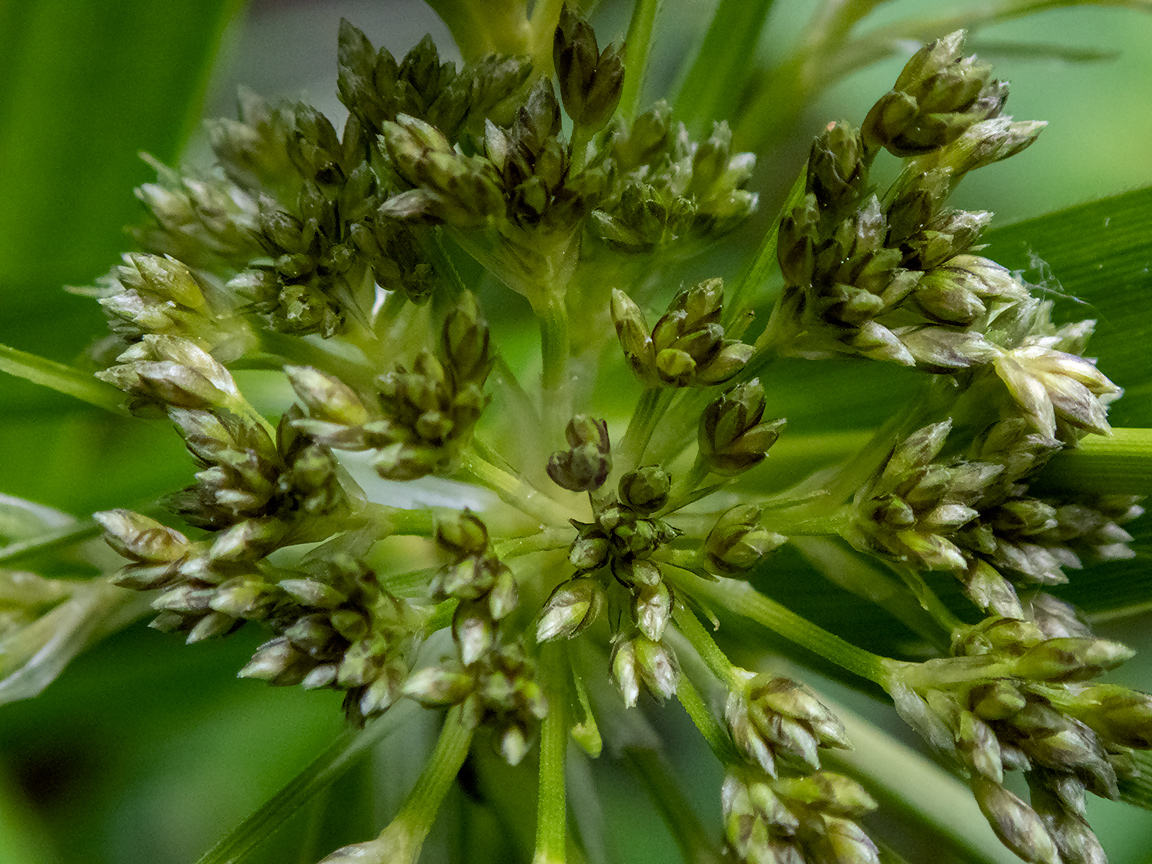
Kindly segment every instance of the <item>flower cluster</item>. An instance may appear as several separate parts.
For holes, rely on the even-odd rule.
[[[254,622],[271,631],[240,676],[343,693],[348,720],[364,726],[404,698],[447,713],[440,740],[408,801],[379,839],[338,850],[328,860],[413,861],[450,784],[481,734],[517,775],[539,770],[537,862],[565,860],[565,745],[570,736],[598,756],[601,727],[674,698],[686,709],[725,770],[715,851],[742,862],[877,864],[882,853],[863,825],[877,804],[860,779],[834,769],[851,742],[837,713],[810,688],[762,662],[763,650],[726,625],[744,618],[887,690],[897,710],[964,777],[997,836],[1029,864],[1099,864],[1104,854],[1085,817],[1084,792],[1115,798],[1136,770],[1133,750],[1152,748],[1152,696],[1091,680],[1130,656],[1122,645],[1095,637],[1073,606],[1047,592],[1086,562],[1131,556],[1125,524],[1142,513],[1136,498],[1046,483],[1045,469],[1087,437],[1108,435],[1107,406],[1121,391],[1084,355],[1093,322],[1052,323],[1052,306],[1018,275],[976,253],[992,214],[949,208],[947,199],[965,174],[1023,151],[1044,126],[1004,115],[1008,87],[963,51],[960,31],[923,46],[859,126],[833,122],[820,133],[750,276],[681,281],[679,263],[715,243],[756,211],[752,154],[738,152],[722,118],[697,141],[665,101],[638,111],[623,45],[600,46],[589,23],[568,5],[535,4],[553,51],[443,62],[427,38],[399,61],[345,21],[339,33],[339,96],[349,114],[341,133],[315,109],[241,94],[239,117],[210,127],[216,166],[200,174],[158,166],[159,180],[138,190],[149,220],[133,234],[140,247],[93,288],[113,333],[91,353],[132,412],[173,424],[197,466],[192,484],[159,502],[185,524],[181,530],[125,508],[95,514],[107,541],[125,561],[110,581],[147,594],[156,627],[200,642]],[[919,394],[848,457],[801,438],[820,465],[790,490],[767,483],[772,447],[789,432],[773,407],[773,363],[779,357],[903,365],[920,382]],[[940,657],[873,655],[802,619],[762,593],[778,548],[818,537],[846,562],[870,562],[853,588],[867,598],[895,592],[915,605]],[[60,599],[47,580],[0,571],[0,624],[2,634]],[[276,381],[252,402],[243,390],[252,369]],[[899,160],[892,185],[878,189],[877,159]],[[1009,770],[1025,773],[1031,804],[1006,788]],[[940,571],[960,582],[962,597],[940,592]],[[773,258],[780,268],[779,292],[763,279]],[[539,348],[520,337],[539,318]]]

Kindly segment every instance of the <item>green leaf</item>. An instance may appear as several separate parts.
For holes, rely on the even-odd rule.
[[[634,118],[641,103],[641,97],[648,69],[652,39],[656,19],[659,13],[662,0],[637,0],[629,27],[627,38],[626,72],[619,110],[622,116],[631,122]]]
[[[136,154],[147,150],[162,160],[173,160],[199,118],[202,96],[223,29],[241,7],[239,0],[126,0],[114,3],[93,3],[86,0],[43,0],[0,4],[0,189],[4,189],[4,207],[0,209],[0,341],[24,347],[50,346],[59,358],[75,352],[88,340],[101,316],[94,303],[64,296],[61,285],[87,282],[114,263],[124,244],[122,225],[137,220],[140,208],[130,191],[152,174]]]
[[[380,718],[370,723],[361,731],[346,731],[310,764],[271,798],[238,825],[199,860],[196,864],[240,864],[251,859],[253,852],[288,819],[316,795],[329,786],[360,759],[375,745],[407,722],[417,709],[416,703],[401,701]]]
[[[676,115],[696,134],[706,133],[711,121],[737,116],[737,105],[754,66],[751,61],[774,0],[721,0],[697,55],[681,86],[675,101]]]

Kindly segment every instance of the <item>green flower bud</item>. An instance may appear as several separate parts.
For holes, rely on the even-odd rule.
[[[952,142],[975,123],[998,114],[1007,95],[1006,88],[998,82],[989,80],[990,67],[975,62],[975,58],[961,58],[960,49],[964,35],[962,30],[923,46],[907,63],[892,90],[871,109],[862,127],[862,138],[869,147],[885,147],[898,156],[909,156],[934,150]]]
[[[618,489],[622,502],[643,515],[659,511],[667,502],[671,486],[671,479],[667,472],[658,466],[646,466],[621,476]]]
[[[312,578],[296,578],[282,580],[277,583],[278,587],[303,605],[323,609],[333,609],[347,601],[347,596],[332,586]]]
[[[191,551],[191,544],[184,535],[149,518],[128,510],[117,509],[93,514],[93,519],[103,528],[105,541],[124,558],[143,563],[172,562],[181,559]]]
[[[610,45],[601,54],[591,27],[565,4],[562,8],[553,43],[553,60],[559,82],[559,87],[565,110],[576,125],[593,132],[603,127],[614,113],[622,92],[624,75],[623,50]]]
[[[536,639],[541,643],[562,637],[573,638],[589,626],[598,616],[605,603],[604,592],[598,581],[585,577],[577,577],[561,584],[553,592],[545,603],[537,626]]]
[[[215,590],[208,604],[212,609],[234,618],[257,619],[263,618],[272,608],[276,600],[274,589],[271,583],[257,576],[251,575],[243,575],[224,581]]]
[[[1057,420],[1075,429],[1107,435],[1111,429],[1106,418],[1105,405],[1122,392],[1087,359],[1036,344],[1023,346],[1000,354],[995,363],[995,370],[1015,400],[1043,436],[1056,438]]]
[[[1041,681],[1074,681],[1090,679],[1116,667],[1133,656],[1134,652],[1122,644],[1105,640],[1087,638],[1067,637],[1046,640],[1034,646],[1016,660],[1013,668],[1015,674],[1026,679]]]
[[[700,422],[698,440],[701,459],[711,472],[726,476],[739,474],[761,462],[777,439],[786,422],[782,419],[762,422],[766,402],[763,388],[758,379],[735,387],[710,404],[703,412]]]
[[[401,691],[404,696],[411,698],[428,707],[436,707],[460,703],[473,690],[473,678],[463,671],[455,671],[433,666],[418,670],[406,680]]]
[[[654,585],[640,585],[633,596],[633,616],[641,632],[649,639],[655,642],[659,642],[672,615],[674,599],[671,589],[663,580]]]
[[[622,291],[613,288],[611,300],[611,312],[618,338],[626,360],[636,375],[647,384],[656,381],[655,350],[643,314],[637,305]]]
[[[614,643],[610,661],[610,666],[612,677],[621,693],[626,707],[635,707],[638,701],[641,677],[634,640],[626,639],[617,639]]]
[[[259,647],[249,662],[238,673],[238,677],[260,679],[277,686],[288,686],[300,683],[316,664],[305,654],[294,648],[287,637],[280,636],[265,643]]]
[[[807,164],[806,191],[814,195],[819,205],[827,210],[849,205],[863,190],[867,183],[868,172],[863,157],[863,148],[859,130],[845,123],[833,123],[824,129],[814,140]]]
[[[979,776],[972,779],[972,789],[978,805],[996,834],[1008,848],[1029,864],[1058,864],[1059,858],[1054,843],[1036,812],[1015,795],[992,781]]]
[[[979,717],[986,721],[1004,720],[1012,717],[1025,707],[1026,699],[1011,682],[1004,680],[996,680],[975,686],[969,692],[968,700],[972,711]]]
[[[817,771],[806,776],[780,779],[772,784],[774,792],[781,798],[807,807],[811,807],[834,816],[855,819],[868,814],[877,808],[877,803],[860,784],[848,777],[828,771]]]
[[[767,530],[760,523],[761,509],[751,505],[740,505],[729,510],[720,517],[705,541],[705,554],[710,565],[724,574],[741,573],[751,569],[765,556],[787,542],[786,537]]]
[[[465,510],[437,521],[435,538],[438,547],[457,560],[479,556],[487,550],[489,541],[487,529],[482,520],[475,513]]]
[[[452,635],[457,644],[462,664],[469,667],[485,656],[493,646],[495,638],[494,624],[489,612],[487,603],[483,600],[466,600],[458,604],[453,615],[452,626]]]
[[[612,558],[612,573],[617,580],[627,587],[632,588],[643,586],[653,587],[661,583],[662,577],[659,567],[653,562],[646,559],[617,558]]]
[[[610,548],[610,540],[600,532],[582,532],[573,543],[569,553],[569,562],[580,571],[591,571],[603,565],[607,560]]]
[[[550,478],[563,488],[573,491],[591,491],[603,485],[611,469],[610,445],[606,421],[585,415],[576,415],[567,425],[565,433],[570,449],[566,451],[557,451],[550,455],[547,470]]]

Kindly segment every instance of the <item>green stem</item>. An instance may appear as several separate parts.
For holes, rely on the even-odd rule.
[[[123,406],[126,397],[118,389],[94,377],[91,373],[4,345],[0,345],[0,372],[4,372],[76,398],[95,406],[119,414],[127,413]]]
[[[541,646],[541,676],[548,686],[549,711],[542,723],[540,751],[536,846],[532,864],[563,864],[566,860],[567,832],[567,809],[565,775],[565,762],[568,732],[566,716],[566,677],[568,673],[565,661],[564,646],[557,643],[549,643]]]
[[[406,700],[397,704],[383,716],[370,722],[362,731],[343,731],[327,749],[287,784],[233,829],[199,860],[196,864],[224,864],[243,860],[291,816],[329,786],[382,740],[410,720],[419,706]]]
[[[677,688],[677,698],[718,760],[725,765],[739,762],[740,758],[729,735],[721,726],[699,692],[691,682],[687,675],[681,675]]]
[[[695,864],[720,864],[722,857],[715,843],[713,831],[704,825],[694,809],[682,793],[684,782],[669,767],[658,751],[634,747],[626,750],[626,759],[659,811],[680,849],[683,861]]]
[[[622,117],[630,123],[636,116],[639,106],[649,61],[652,38],[656,18],[663,0],[636,0],[626,39],[627,52],[624,84],[618,110]]]
[[[408,846],[416,852],[410,860],[415,861],[420,847],[431,828],[441,804],[459,772],[468,753],[474,730],[464,722],[462,708],[456,705],[447,714],[436,747],[415,786],[409,794],[392,824],[383,833],[380,839],[384,839],[396,824],[404,827],[400,831]],[[382,861],[393,862],[393,857],[386,857]],[[389,854],[394,850],[386,849]]]
[[[89,519],[77,525],[72,525],[7,545],[0,549],[0,565],[8,564],[44,552],[99,536],[101,532],[101,527]]]
[[[569,514],[553,500],[537,490],[525,481],[484,459],[473,450],[462,454],[459,473],[465,479],[492,490],[506,503],[532,518],[544,524],[563,525],[568,523]]]
[[[899,575],[908,589],[913,595],[921,606],[946,632],[951,633],[964,626],[963,622],[949,610],[927,583],[922,574],[910,566],[902,565],[895,565],[891,568]]]
[[[455,264],[452,260],[444,243],[442,229],[437,226],[430,229],[428,235],[420,231],[414,232],[422,248],[429,257],[434,266],[447,280],[456,295],[464,293],[467,289]]]
[[[1054,456],[1043,470],[1033,488],[1040,490],[1142,495],[1152,494],[1152,428],[1116,428],[1110,436],[1091,435],[1084,438],[1075,447],[1064,450]]]
[[[527,536],[508,539],[496,545],[495,550],[501,561],[528,554],[566,548],[573,542],[574,532],[572,528],[555,528],[546,530]]]
[[[734,666],[693,612],[681,603],[677,603],[673,615],[674,621],[681,634],[685,637],[713,674],[729,689],[736,689],[739,685],[734,670]]]
[[[570,350],[568,315],[563,296],[550,299],[540,319],[542,362],[542,399],[541,412],[546,421],[553,425],[558,422],[564,424],[571,415],[571,397],[568,367]]]
[[[657,425],[665,413],[676,392],[671,388],[651,387],[644,391],[631,418],[624,436],[616,450],[616,466],[622,471],[628,471],[640,465],[650,440]]]
[[[375,392],[374,380],[379,371],[366,364],[354,362],[326,350],[302,338],[268,330],[261,330],[259,336],[261,347],[268,353],[294,364],[310,366],[333,375],[359,392]]]
[[[805,649],[817,654],[852,673],[877,683],[884,683],[891,667],[888,660],[858,647],[827,631],[758,592],[746,583],[734,579],[722,578],[710,581],[677,570],[666,573],[666,577],[687,594],[709,601],[725,609],[732,614],[750,619]]]
[[[930,643],[943,650],[948,649],[951,631],[944,632],[939,625],[909,593],[904,586],[898,583],[887,574],[872,566],[858,554],[833,538],[811,537],[794,537],[789,541],[803,558],[832,583],[874,604]]]

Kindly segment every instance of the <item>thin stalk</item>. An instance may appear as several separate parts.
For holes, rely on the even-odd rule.
[[[765,285],[778,266],[777,253],[780,221],[805,194],[807,171],[803,168],[798,174],[776,217],[771,222],[767,233],[762,240],[756,254],[737,280],[729,298],[725,315],[725,326],[729,326],[747,307],[749,293]],[[771,323],[765,333],[769,333],[772,329]]]
[[[666,573],[666,577],[687,594],[710,602],[725,609],[730,613],[752,620],[803,648],[819,655],[852,673],[879,684],[887,679],[891,665],[887,659],[858,647],[827,631],[758,592],[748,584],[734,579],[722,578],[711,581],[677,570]]]
[[[719,864],[723,859],[714,839],[714,832],[703,825],[695,810],[682,794],[683,782],[671,770],[658,751],[649,749],[631,748],[626,751],[626,758],[634,773],[650,796],[680,849],[683,860],[695,864]]]
[[[725,765],[736,763],[740,758],[729,735],[721,726],[699,692],[691,682],[687,675],[681,675],[677,688],[677,698],[718,760]]]
[[[242,861],[292,815],[330,785],[384,738],[408,721],[418,709],[415,704],[405,701],[396,705],[383,716],[370,722],[363,730],[343,732],[324,752],[259,808],[241,822],[200,859],[196,864],[219,864]]]
[[[462,454],[459,472],[462,478],[492,490],[506,503],[528,516],[544,524],[562,525],[567,524],[569,514],[553,500],[529,484],[483,458],[473,450]]]
[[[541,674],[548,687],[549,707],[548,713],[542,722],[540,753],[536,845],[533,864],[563,864],[566,860],[567,832],[567,811],[565,769],[568,730],[566,716],[566,679],[568,672],[563,644],[549,643],[541,646]]]
[[[496,545],[495,552],[501,560],[505,560],[529,554],[566,548],[571,545],[575,532],[570,528],[555,528],[545,530],[528,536],[509,539]]]
[[[443,230],[437,226],[431,228],[427,236],[420,232],[415,232],[421,246],[436,267],[447,280],[455,294],[461,294],[467,290],[466,286],[448,252],[443,240]]]
[[[908,589],[917,600],[922,608],[948,633],[953,633],[965,624],[949,610],[927,583],[922,574],[913,568],[908,566],[897,565],[892,568],[901,578]]]
[[[662,0],[636,0],[626,39],[627,52],[626,61],[626,69],[622,94],[617,110],[624,119],[630,123],[637,114],[649,62],[652,36]]]
[[[91,373],[4,345],[0,345],[0,372],[4,372],[76,398],[95,406],[117,414],[128,414],[123,404],[126,397],[116,388],[94,377]]]
[[[631,470],[640,464],[655,429],[667,410],[676,392],[671,388],[651,387],[644,391],[630,420],[627,430],[617,449],[616,465],[624,471]]]
[[[734,670],[734,666],[693,612],[681,603],[677,603],[673,615],[674,622],[681,633],[708,667],[711,672],[730,690],[739,686]]]
[[[858,554],[833,538],[795,537],[789,541],[803,558],[832,583],[874,604],[898,620],[922,638],[941,649],[948,649],[950,631],[944,632],[938,624],[909,593],[905,587],[861,558]]]
[[[1091,435],[1084,438],[1075,447],[1064,450],[1054,456],[1040,474],[1036,485],[1038,489],[1098,493],[1144,495],[1152,494],[1152,429],[1140,428],[1115,428],[1110,436]]]
[[[64,546],[83,541],[99,535],[101,531],[101,527],[90,519],[77,525],[72,525],[7,545],[0,550],[0,564],[7,564]]]
[[[310,366],[333,375],[356,390],[364,392],[372,392],[375,387],[374,379],[379,372],[367,364],[354,362],[324,349],[305,339],[269,330],[261,330],[259,336],[261,347],[268,353],[294,364]]]
[[[571,416],[571,401],[569,365],[570,344],[568,316],[564,298],[560,296],[551,298],[540,319],[542,362],[542,398],[541,413],[545,421],[553,425],[558,422],[563,423]]]
[[[461,768],[469,750],[474,730],[464,722],[462,708],[456,705],[447,714],[436,746],[423,772],[393,821],[377,840],[383,854],[376,860],[381,864],[403,861],[415,862],[443,801]]]
[[[533,56],[535,69],[545,76],[553,74],[553,53],[552,49],[554,34],[564,0],[537,0],[533,8],[529,22],[530,35],[529,52]]]

